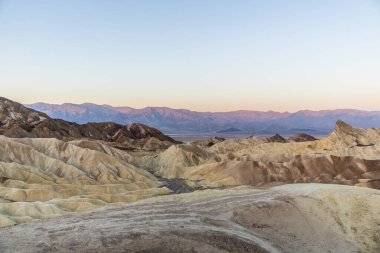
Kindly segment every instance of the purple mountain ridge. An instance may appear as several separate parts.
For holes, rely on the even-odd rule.
[[[121,124],[140,123],[155,127],[168,134],[185,134],[216,133],[231,128],[240,129],[243,133],[252,134],[285,134],[304,133],[318,135],[326,134],[333,130],[336,120],[342,120],[354,126],[363,128],[380,127],[380,111],[366,111],[350,109],[326,110],[317,111],[303,110],[294,113],[269,111],[255,111],[243,110],[227,112],[200,112],[183,109],[174,109],[166,107],[149,107],[138,109],[127,107],[115,107],[108,105],[100,105],[88,103],[80,104],[73,104],[67,103],[59,105],[58,104],[36,103],[25,106],[45,113],[53,118],[57,118],[82,124],[90,122],[113,122]]]

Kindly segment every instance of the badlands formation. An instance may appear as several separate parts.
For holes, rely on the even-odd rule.
[[[112,123],[90,123],[82,125],[55,119],[9,100],[0,98],[0,149],[0,227],[0,252],[380,252],[380,129],[357,129],[339,120],[331,134],[318,140],[303,133],[286,139],[280,136],[234,139],[212,138],[195,142],[179,143],[155,129],[139,124],[124,126]]]
[[[174,145],[158,155],[154,156],[149,163],[141,163],[137,165],[152,170],[157,175],[167,178],[181,178],[189,181],[188,183],[209,187],[248,185],[258,186],[276,182],[287,183],[328,183],[352,185],[380,189],[380,129],[356,129],[341,121],[338,121],[334,132],[320,140],[310,141],[303,141],[304,135],[300,142],[298,138],[291,137],[287,140],[277,135],[269,138],[253,136],[245,139],[214,140],[205,145],[195,145],[191,143]]]

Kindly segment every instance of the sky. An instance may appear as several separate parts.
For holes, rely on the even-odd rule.
[[[79,103],[88,102],[140,108],[147,106],[163,106],[204,111],[228,111],[242,109],[255,110],[296,111],[302,109],[325,109],[350,108],[380,111],[380,0],[218,0],[32,0],[0,0],[0,96],[24,103],[44,102],[53,103]]]

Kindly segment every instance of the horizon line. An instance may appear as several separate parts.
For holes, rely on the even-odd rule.
[[[57,103],[39,102],[33,103],[21,103],[26,106],[38,104],[53,105],[57,106],[68,105],[72,105],[79,106],[89,104],[87,105],[105,106],[113,108],[129,108],[135,110],[140,110],[154,108],[161,108],[175,110],[184,110],[193,112],[206,113],[220,113],[243,112],[256,112],[267,113],[274,112],[272,113],[290,114],[308,111],[309,112],[337,111],[348,111],[369,112],[380,112],[380,110],[370,110],[346,107],[346,108],[319,109],[307,109],[307,108],[291,111],[292,110],[282,111],[278,111],[270,109],[266,110],[245,109],[241,109],[224,111],[202,111],[186,108],[179,107],[179,108],[167,106],[157,106],[151,105],[143,107],[134,107],[126,105],[114,105],[89,102],[76,103],[72,102]]]

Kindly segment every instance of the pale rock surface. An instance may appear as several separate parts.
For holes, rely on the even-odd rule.
[[[70,215],[0,229],[0,247],[3,253],[14,252],[222,252],[299,253],[307,252],[316,253],[323,252],[346,253],[375,253],[380,251],[380,194],[377,190],[348,186],[311,184],[295,184],[281,186],[265,190],[250,189],[246,187],[222,190],[209,190],[184,194],[156,197],[114,208],[101,209],[80,214]]]

